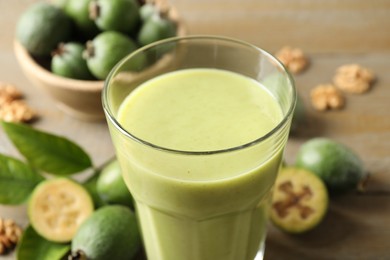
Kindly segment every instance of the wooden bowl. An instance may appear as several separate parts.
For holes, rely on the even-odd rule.
[[[18,61],[24,73],[31,82],[36,86],[40,88],[55,100],[59,109],[72,116],[84,120],[96,120],[103,119],[104,115],[101,103],[101,92],[105,81],[96,81],[76,80],[55,75],[45,68],[42,64],[37,62],[18,41],[14,40],[14,51]]]
[[[83,120],[100,120],[104,118],[101,100],[101,93],[104,85],[104,81],[94,81],[78,80],[62,77],[51,73],[48,67],[48,61],[38,60],[32,57],[24,47],[16,40],[14,42],[14,51],[17,59],[24,73],[31,82],[36,86],[40,88],[55,100],[57,107],[61,110],[75,118]],[[169,13],[169,18],[177,23],[177,36],[184,36],[186,33],[186,29],[176,10],[171,7]]]

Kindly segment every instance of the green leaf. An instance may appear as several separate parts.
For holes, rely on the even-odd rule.
[[[91,160],[87,153],[79,146],[66,138],[40,131],[26,125],[7,122],[2,122],[3,127],[8,136],[20,152],[33,166],[46,172],[58,175],[67,175],[79,172],[92,166]]]
[[[25,231],[19,244],[16,251],[17,257],[18,260],[57,260],[61,259],[69,252],[70,248],[70,244],[62,244],[49,241],[40,236],[32,227],[33,226],[28,226]]]
[[[28,165],[16,159],[0,154],[0,204],[6,204],[11,205],[20,204],[26,201],[29,196],[37,184],[44,179],[41,175]]]

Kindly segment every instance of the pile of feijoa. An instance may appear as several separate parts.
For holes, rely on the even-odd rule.
[[[49,68],[53,73],[64,77],[82,80],[104,80],[115,64],[127,55],[140,47],[159,40],[175,36],[177,32],[177,22],[169,18],[169,8],[162,9],[158,5],[152,2],[145,3],[140,0],[53,0],[49,2],[39,2],[32,5],[21,15],[16,28],[16,38],[34,58],[50,60]],[[143,65],[144,60],[140,60],[140,64],[134,64],[136,69]]]

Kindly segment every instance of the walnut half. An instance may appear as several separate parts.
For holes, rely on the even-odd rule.
[[[1,97],[6,96],[10,98],[11,99],[18,99],[22,98],[23,95],[22,94],[14,85],[8,83],[2,82],[0,82],[0,95]]]
[[[9,219],[4,219],[0,218],[0,255],[3,255],[7,253],[15,247],[19,240],[22,234],[22,230],[13,220]]]
[[[335,85],[342,90],[349,93],[354,93],[358,94],[366,92],[369,90],[375,78],[375,77],[372,71],[357,64],[347,64],[349,65],[344,65],[338,68],[335,75],[333,79]]]
[[[317,86],[313,89],[312,90],[310,94],[311,98],[311,101],[314,108],[320,111],[324,111],[330,109],[338,109],[342,108],[345,104],[345,99],[343,95],[334,85],[330,84],[323,84]]]
[[[27,122],[31,121],[37,117],[36,112],[31,109],[25,102],[21,100],[23,96],[21,92],[13,85],[8,83],[0,82],[0,120],[11,122]]]
[[[29,122],[36,118],[36,112],[29,107],[24,101],[20,100],[13,100],[1,106],[0,107],[0,119],[1,119],[7,122]]]
[[[308,64],[308,60],[301,49],[297,48],[293,48],[289,46],[285,46],[275,54],[276,58],[280,60],[286,67],[289,71],[295,74],[297,74],[301,72],[306,68]]]

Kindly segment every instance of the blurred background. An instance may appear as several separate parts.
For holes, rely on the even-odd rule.
[[[239,38],[260,46],[270,51],[274,51],[286,44],[297,46],[311,52],[326,53],[384,51],[390,51],[390,1],[385,0],[255,0],[172,0],[168,1],[178,9],[185,21],[191,34],[219,34]],[[0,0],[1,19],[0,50],[3,51],[11,47],[15,24],[19,15],[25,8],[37,0]]]
[[[374,0],[370,1],[360,0],[215,0],[211,1],[203,0],[170,0],[178,8],[187,22],[191,33],[221,34],[240,38],[263,47],[268,50],[274,51],[286,44],[300,47],[307,51],[324,53],[329,52],[351,52],[390,51],[390,0]]]

